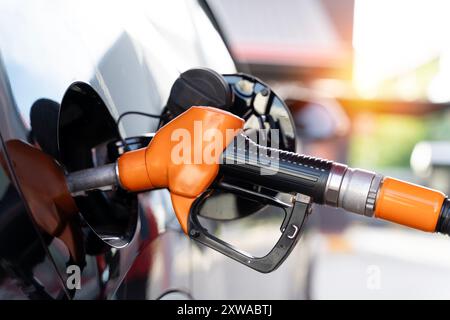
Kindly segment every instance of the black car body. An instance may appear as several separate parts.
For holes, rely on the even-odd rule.
[[[0,120],[2,165],[0,169],[0,299],[49,299],[206,298],[290,297],[298,293],[279,288],[295,279],[294,269],[288,264],[269,277],[256,273],[190,241],[182,232],[173,213],[168,192],[161,190],[139,195],[139,204],[123,204],[134,211],[134,221],[122,220],[132,226],[121,244],[107,246],[98,234],[105,231],[92,228],[92,222],[80,216],[63,217],[58,207],[35,208],[43,199],[29,198],[28,183],[45,194],[52,182],[40,173],[39,160],[41,156],[25,150],[40,150],[66,165],[77,157],[78,149],[73,144],[58,145],[58,135],[64,135],[57,126],[59,108],[68,87],[77,80],[89,83],[109,109],[90,115],[93,106],[86,107],[85,126],[70,132],[71,137],[89,140],[106,132],[100,125],[92,130],[92,123],[102,124],[130,110],[159,114],[167,101],[172,84],[182,71],[194,67],[209,67],[221,73],[232,73],[236,70],[227,48],[198,1],[92,1],[5,1],[0,6]],[[132,137],[155,131],[159,120],[130,116],[112,133]],[[74,150],[74,154],[61,156],[61,149]],[[73,281],[78,270],[81,276],[79,285]],[[36,120],[30,119],[31,112],[37,112]],[[292,277],[286,276],[286,269]]]

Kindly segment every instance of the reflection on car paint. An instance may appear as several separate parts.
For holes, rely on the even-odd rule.
[[[107,103],[107,107],[114,117],[125,111],[135,110],[156,113],[160,112],[168,96],[171,85],[180,72],[189,67],[203,66],[213,68],[220,72],[235,72],[233,62],[220,38],[196,2],[183,3],[183,10],[177,12],[176,27],[173,21],[160,19],[172,11],[172,5],[165,1],[146,3],[111,3],[103,1],[92,3],[69,1],[49,5],[38,1],[25,4],[19,1],[2,3],[0,13],[0,43],[0,132],[6,144],[32,145],[35,149],[59,160],[55,150],[54,124],[50,109],[58,107],[67,87],[76,80],[89,82]],[[51,207],[28,211],[20,193],[8,177],[26,184],[27,177],[15,178],[15,172],[9,171],[1,176],[0,191],[0,237],[3,241],[0,245],[0,296],[11,298],[53,298],[72,297],[80,299],[113,298],[122,279],[126,280],[121,288],[129,296],[155,298],[174,288],[190,290],[189,275],[190,267],[189,240],[180,233],[169,201],[155,201],[163,192],[159,191],[142,196],[141,203],[153,199],[155,204],[141,205],[138,211],[137,229],[126,248],[117,250],[106,245],[92,230],[82,215],[59,217],[60,211]],[[158,122],[144,118],[130,117],[119,128],[122,134],[128,136],[154,131]],[[82,265],[81,289],[71,292],[65,288],[68,277],[67,266],[73,262]],[[41,128],[29,116],[33,107],[45,110]],[[136,289],[125,285],[148,274],[146,284]],[[39,176],[37,188],[45,188],[49,182]],[[205,40],[215,48],[211,53],[204,51]],[[170,28],[177,28],[176,39],[170,38],[175,35]],[[30,159],[24,166],[37,165]],[[52,224],[45,220],[53,217]],[[131,267],[130,276],[124,278]],[[106,4],[110,10],[104,12]],[[97,16],[102,16],[101,24]]]

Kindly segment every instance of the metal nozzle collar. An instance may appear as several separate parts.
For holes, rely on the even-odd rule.
[[[328,205],[342,208],[348,211],[371,217],[374,215],[377,194],[383,178],[383,176],[369,171],[350,168],[342,164],[337,163],[333,163],[327,183],[325,191],[325,203]]]

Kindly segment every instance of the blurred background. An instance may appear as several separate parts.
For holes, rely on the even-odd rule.
[[[449,39],[450,21],[446,16],[450,9],[450,2],[443,0],[376,1],[360,0],[284,0],[280,1],[260,0],[207,0],[218,26],[238,66],[238,70],[256,75],[273,87],[287,102],[294,115],[300,140],[300,152],[344,162],[354,167],[359,167],[430,186],[450,193],[450,43]],[[310,298],[450,298],[450,288],[442,285],[450,281],[450,243],[445,238],[362,218],[329,208],[316,207],[306,234],[298,247],[303,253],[294,259],[304,260],[301,265],[305,268],[306,287],[304,294]]]

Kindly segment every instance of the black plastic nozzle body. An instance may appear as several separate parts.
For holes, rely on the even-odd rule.
[[[332,165],[331,161],[324,160],[299,154],[261,146],[257,144],[244,135],[240,135],[235,140],[222,154],[221,172],[226,176],[228,175],[238,179],[241,178],[248,182],[281,192],[294,192],[303,194],[311,197],[315,203],[324,204],[324,197],[327,181]]]

